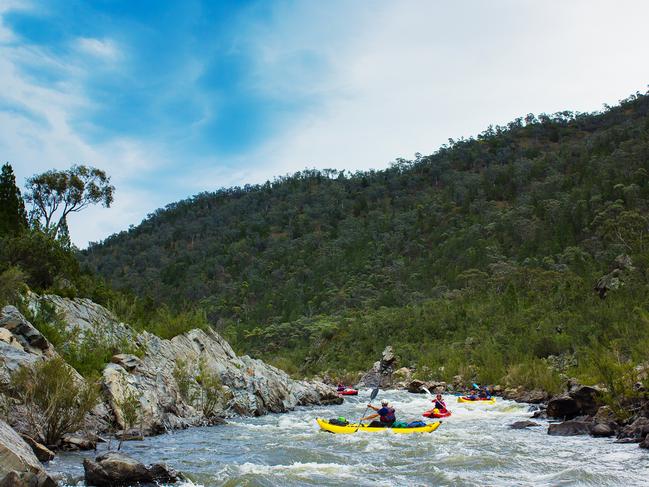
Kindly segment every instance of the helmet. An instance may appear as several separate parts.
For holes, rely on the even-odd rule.
[[[383,406],[387,406],[388,405],[388,401],[386,400],[382,400],[381,403]]]

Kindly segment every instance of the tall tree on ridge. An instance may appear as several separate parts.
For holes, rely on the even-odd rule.
[[[2,167],[0,177],[0,236],[15,234],[19,232],[27,227],[27,221],[24,202],[19,189],[16,185],[15,177],[12,166],[6,162]]]
[[[100,203],[105,207],[110,207],[113,201],[115,187],[110,184],[110,178],[103,170],[83,165],[74,165],[70,169],[63,171],[52,170],[33,176],[27,180],[28,188],[26,199],[32,206],[31,217],[35,222],[39,222],[45,232],[54,239],[61,233],[67,231],[67,218],[70,213],[78,212],[90,205]]]

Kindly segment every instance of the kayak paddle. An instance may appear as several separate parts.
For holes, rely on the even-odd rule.
[[[373,389],[371,394],[369,403],[371,404],[372,400],[374,400],[378,394],[379,390],[378,386],[377,388]],[[364,418],[366,413],[369,408],[368,404],[365,411],[359,420],[358,425],[355,431],[356,433],[361,426],[362,418]]]

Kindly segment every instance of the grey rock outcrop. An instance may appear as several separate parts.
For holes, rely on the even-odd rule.
[[[363,375],[358,384],[359,386],[388,388],[392,387],[393,383],[392,375],[396,364],[396,357],[391,346],[387,346],[382,353],[381,360],[377,361],[369,371]]]
[[[615,433],[613,428],[607,424],[603,423],[596,423],[591,429],[591,435],[595,437],[612,437]]]
[[[631,272],[635,270],[631,257],[625,254],[623,254],[616,257],[612,265],[609,273],[599,278],[594,287],[594,289],[599,295],[600,299],[605,299],[609,291],[618,289],[624,285],[626,279]]]
[[[12,374],[22,367],[34,365],[40,361],[60,357],[52,345],[41,332],[36,329],[14,306],[5,306],[0,312],[0,384],[9,384]],[[24,408],[20,404],[16,404],[11,409],[9,417],[11,425],[19,431],[35,438],[39,435],[35,431],[31,431],[26,421]],[[107,410],[103,404],[99,404],[87,417],[86,428],[94,430],[100,430],[105,429],[110,420]],[[79,384],[85,383],[85,379],[72,368],[75,380]],[[36,295],[31,294],[32,301]]]
[[[41,296],[30,294],[30,305],[33,309],[41,303],[47,303],[53,305],[61,317],[67,331],[78,331],[81,337],[88,333],[94,333],[102,337],[102,340],[112,343],[118,343],[124,340],[133,340],[136,334],[129,326],[119,321],[114,314],[102,306],[86,298],[69,299],[54,295],[45,295]]]
[[[524,429],[530,427],[540,426],[540,424],[532,421],[526,420],[524,421],[518,421],[510,425],[511,430],[512,429]]]
[[[586,421],[569,420],[561,423],[550,424],[548,430],[548,435],[555,436],[573,436],[590,434],[591,430],[591,423]]]
[[[8,384],[13,373],[23,366],[33,364],[45,358],[50,358],[57,355],[54,349],[44,336],[13,306],[5,306],[0,312],[0,383]]]
[[[332,404],[343,402],[333,388],[320,382],[293,380],[283,371],[247,356],[238,357],[227,342],[213,330],[196,329],[167,340],[146,332],[138,333],[103,307],[87,299],[69,299],[51,295],[39,296],[31,293],[28,304],[35,314],[46,304],[54,307],[60,319],[58,325],[70,332],[70,339],[82,341],[88,334],[117,349],[126,342],[133,353],[117,353],[102,371],[102,388],[105,401],[88,418],[88,430],[104,432],[112,422],[122,429],[133,426],[146,435],[195,425],[222,422],[221,418],[242,415],[260,415],[272,412],[285,412],[299,405]],[[0,367],[0,380],[8,380],[11,372],[42,358],[58,355],[52,346],[15,308],[7,306],[0,321],[6,329],[0,335]],[[127,424],[124,408],[136,401],[138,412],[137,424]],[[204,384],[206,373],[212,380],[209,385]],[[74,448],[83,446],[67,442]],[[387,357],[389,364],[395,360]]]
[[[50,449],[35,440],[27,435],[22,434],[20,435],[23,439],[31,448],[38,460],[42,462],[46,462],[54,459],[55,455]]]
[[[55,487],[56,483],[47,473],[36,457],[29,445],[6,423],[0,419],[0,485],[27,485],[37,487]]]
[[[630,442],[643,442],[649,434],[649,419],[642,417],[637,419],[632,423],[623,427],[618,431],[617,438],[621,440],[627,440]]]
[[[548,417],[571,419],[577,416],[584,415],[595,415],[598,409],[598,399],[602,391],[598,387],[573,384],[568,392],[554,397],[548,402],[547,409],[547,413]]]
[[[155,464],[148,467],[128,456],[118,452],[110,451],[97,457],[94,461],[86,458],[83,462],[86,484],[98,487],[107,487],[159,483],[173,483],[179,479],[178,473],[163,464]]]
[[[200,406],[200,401],[193,401],[183,395],[182,387],[190,388],[194,396],[201,396],[204,391],[196,379],[203,369],[217,375],[222,386],[220,406],[211,414],[216,417],[229,417],[239,415],[261,415],[271,412],[285,412],[299,405],[337,403],[341,401],[332,387],[319,383],[292,380],[286,373],[261,361],[246,356],[238,357],[227,342],[217,332],[196,329],[167,340],[145,332],[137,337],[146,352],[143,358],[120,356],[104,369],[102,383],[105,394],[115,415],[117,424],[122,428],[126,426],[121,405],[128,396],[137,398],[140,404],[142,430],[148,434],[209,422]]]

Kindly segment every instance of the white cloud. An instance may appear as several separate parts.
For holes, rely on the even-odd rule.
[[[101,39],[81,37],[76,39],[75,44],[76,48],[83,53],[108,61],[116,61],[120,56],[120,51],[114,41],[107,39]]]
[[[255,172],[266,175],[268,166],[278,175],[309,166],[345,169],[381,168],[396,157],[412,157],[415,152],[431,153],[448,139],[477,134],[493,123],[503,123],[529,112],[551,112],[568,109],[589,112],[647,86],[649,67],[644,51],[649,42],[649,31],[645,25],[649,12],[649,3],[641,1],[611,2],[476,2],[455,3],[415,1],[372,4],[376,8],[352,11],[345,5],[304,8],[278,8],[273,25],[257,30],[261,35],[250,37],[259,53],[259,87],[289,96],[311,88],[322,95],[322,103],[290,124],[284,133],[241,160],[263,160]],[[311,50],[327,61],[329,70],[314,84],[309,72],[285,72],[278,61],[297,49]]]
[[[118,190],[115,209],[92,208],[72,217],[70,229],[73,240],[78,246],[85,246],[88,241],[101,239],[140,220],[149,212],[164,203],[164,195],[157,197],[130,184],[133,179],[167,163],[166,159],[156,146],[129,137],[117,137],[96,144],[88,140],[73,126],[80,115],[94,106],[95,102],[85,94],[82,81],[92,64],[86,65],[76,60],[72,62],[32,46],[8,43],[0,45],[0,161],[8,161],[13,165],[19,186],[31,175],[53,168],[64,169],[81,162],[107,170]],[[26,73],[25,68],[38,69],[52,76],[52,81],[43,83]],[[98,54],[108,55],[111,51],[102,51],[102,45],[90,43]]]

